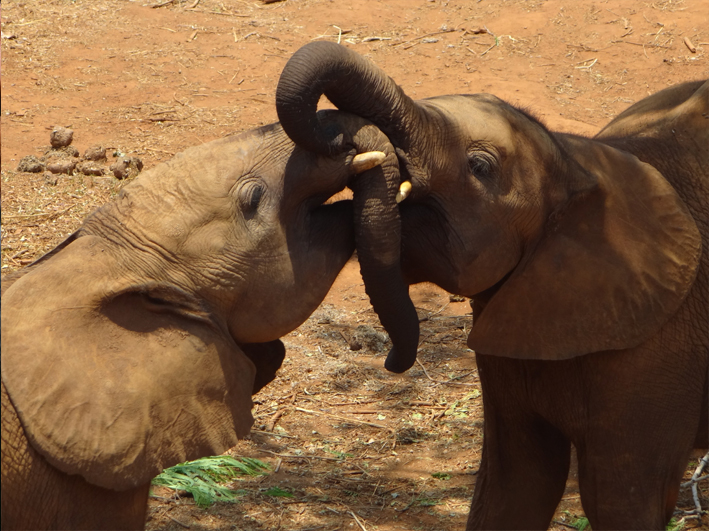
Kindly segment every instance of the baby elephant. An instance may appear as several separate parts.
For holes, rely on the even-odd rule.
[[[359,118],[336,111],[322,112],[320,122],[338,131],[346,147],[335,157],[316,156],[296,147],[277,124],[194,147],[141,175],[112,202],[92,213],[74,234],[52,251],[2,283],[2,529],[144,529],[150,480],[165,468],[198,457],[223,453],[251,429],[251,395],[273,379],[286,351],[278,338],[297,327],[315,310],[355,248],[355,225],[351,201],[323,203],[356,178],[390,180],[399,169],[391,145],[378,129]]]
[[[669,88],[631,106],[592,139],[551,132],[535,118],[489,94],[447,95],[414,102],[383,72],[356,53],[333,43],[313,42],[298,51],[284,68],[276,98],[280,122],[297,144],[319,153],[330,147],[313,128],[314,105],[323,93],[339,108],[372,120],[392,141],[409,184],[402,187],[399,224],[379,227],[400,234],[401,266],[405,283],[428,281],[473,300],[474,320],[467,344],[475,351],[483,393],[485,422],[482,458],[467,529],[547,529],[566,486],[572,443],[578,452],[581,501],[593,529],[663,529],[672,514],[692,447],[709,446],[709,81],[698,81]],[[387,291],[389,269],[365,278],[365,285],[386,300],[374,307],[393,339],[396,331],[415,329],[416,315],[398,311],[410,304],[406,291]],[[412,348],[393,352],[392,369],[407,369],[415,360],[416,336]],[[366,213],[374,226],[380,213],[374,209]]]

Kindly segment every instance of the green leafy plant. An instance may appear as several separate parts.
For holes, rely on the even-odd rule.
[[[583,531],[590,527],[588,526],[590,525],[589,520],[585,517],[580,517],[571,525],[574,525],[578,531]]]
[[[449,480],[451,479],[451,475],[449,473],[441,472],[436,472],[431,474],[432,477],[441,480]]]
[[[571,514],[571,511],[566,510],[562,512],[570,519],[569,524],[575,528],[579,531],[583,531],[587,530],[590,531],[590,525],[589,520],[585,517],[577,517]]]
[[[353,454],[340,451],[336,450],[332,450],[327,447],[323,447],[323,450],[335,456],[339,459],[344,459],[348,457],[354,457],[354,455]]]
[[[294,497],[293,493],[278,487],[271,487],[264,492],[265,495],[276,497]]]
[[[666,531],[681,531],[685,529],[686,525],[685,521],[684,519],[678,520],[674,518],[672,518],[666,527]]]
[[[441,502],[441,500],[437,499],[424,498],[420,498],[419,500],[418,498],[418,505],[424,507],[429,507],[439,505]]]
[[[152,481],[152,484],[185,491],[193,496],[197,505],[203,508],[208,507],[216,501],[232,502],[245,492],[230,489],[219,484],[236,478],[240,476],[255,476],[265,474],[269,468],[267,464],[257,459],[249,458],[243,458],[239,460],[230,456],[210,456],[193,461],[182,463],[166,469]]]

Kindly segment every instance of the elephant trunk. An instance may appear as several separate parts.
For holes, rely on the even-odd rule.
[[[406,371],[415,363],[419,338],[419,325],[418,316],[408,293],[408,286],[403,279],[400,260],[401,222],[395,198],[398,190],[398,179],[393,179],[390,166],[396,167],[396,158],[392,153],[382,166],[358,176],[352,182],[355,238],[365,290],[382,324],[389,334],[393,346],[385,363],[385,368],[391,372],[400,373]]]
[[[408,131],[415,130],[422,115],[414,102],[385,74],[359,55],[333,43],[313,42],[298,50],[287,63],[279,81],[276,98],[278,116],[285,131],[295,143],[308,150],[323,155],[335,155],[353,147],[345,144],[346,135],[331,123],[323,125],[318,116],[317,105],[323,93],[337,107],[372,121],[400,148],[406,150],[410,142]],[[403,278],[400,261],[401,225],[396,199],[401,179],[399,172],[386,171],[386,164],[381,168],[356,177],[351,185],[354,196],[355,236],[363,279],[373,307],[392,340],[393,346],[384,366],[392,372],[403,372],[415,364],[419,332],[418,316],[408,294],[408,287]]]
[[[321,126],[316,115],[317,105],[321,96],[325,95],[337,108],[368,119],[380,128],[398,148],[408,152],[411,135],[419,130],[425,115],[412,99],[384,72],[358,54],[338,44],[322,41],[316,41],[303,46],[291,57],[285,66],[278,83],[276,94],[278,118],[289,137],[298,145],[310,151],[325,155],[342,153],[342,135],[335,129],[326,129]]]

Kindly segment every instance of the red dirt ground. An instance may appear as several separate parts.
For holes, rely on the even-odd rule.
[[[5,2],[2,9],[2,273],[8,273],[36,259],[75,229],[86,214],[112,197],[125,184],[109,176],[64,176],[48,182],[43,175],[16,172],[21,157],[45,153],[53,126],[71,126],[80,152],[97,143],[108,148],[110,164],[116,152],[138,155],[148,168],[190,146],[275,121],[274,96],[278,75],[291,53],[314,38],[338,41],[375,61],[414,98],[450,93],[489,92],[532,111],[551,128],[590,136],[629,105],[671,84],[707,77],[709,33],[705,0],[612,1],[514,0],[503,1],[381,0],[289,0],[267,4],[254,1],[32,0]],[[431,284],[411,288],[422,318],[421,364],[402,376],[384,372],[385,339],[366,298],[355,260],[348,263],[321,308],[301,327],[284,338],[289,354],[277,380],[256,396],[254,433],[231,453],[261,458],[279,471],[238,484],[249,491],[240,502],[197,509],[192,499],[157,488],[149,506],[149,530],[216,529],[266,530],[407,529],[431,531],[463,528],[480,458],[482,431],[481,401],[474,357],[465,344],[471,308]],[[567,529],[583,515],[573,469],[552,529]],[[274,485],[291,492],[293,497],[274,497],[266,493]],[[689,493],[682,491],[679,507],[693,508]],[[364,348],[350,350],[354,338]]]

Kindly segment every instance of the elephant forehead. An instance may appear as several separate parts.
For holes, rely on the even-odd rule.
[[[448,95],[428,99],[421,102],[428,112],[441,115],[447,128],[453,128],[457,134],[460,142],[468,142],[470,146],[483,145],[493,147],[503,155],[513,155],[522,147],[541,137],[542,127],[536,128],[536,119],[531,119],[526,114],[494,96],[489,94],[472,94],[470,95]]]
[[[237,203],[230,193],[236,179],[228,169],[223,168],[212,172],[210,179],[202,179],[201,183],[191,174],[181,177],[166,170],[150,179],[134,183],[125,189],[119,198],[103,207],[88,219],[86,224],[99,230],[101,225],[120,226],[124,239],[146,248],[158,248],[172,254],[179,254],[194,237],[200,237],[199,250],[204,251],[211,248],[217,252],[225,245],[237,214]]]

